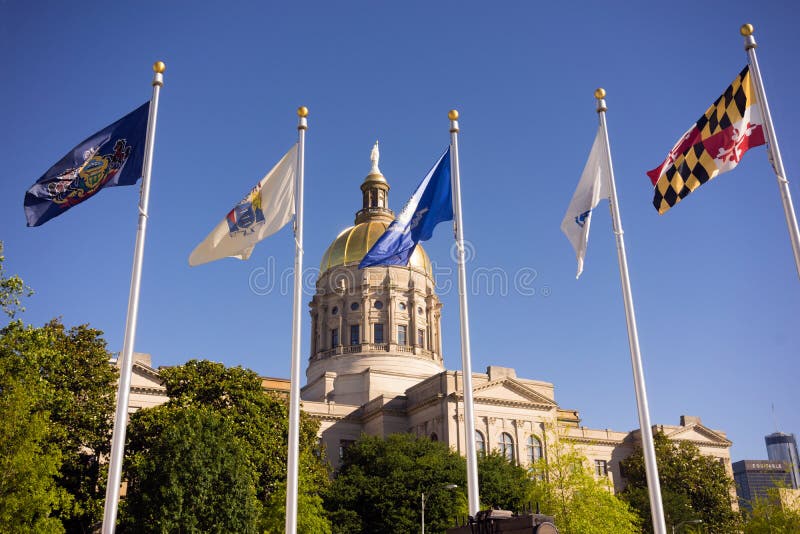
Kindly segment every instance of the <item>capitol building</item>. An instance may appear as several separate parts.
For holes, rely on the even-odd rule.
[[[640,441],[639,432],[584,428],[578,410],[558,405],[554,384],[532,378],[522,378],[511,368],[491,364],[483,373],[472,373],[475,436],[465,436],[463,373],[459,370],[447,370],[443,363],[441,333],[442,305],[437,295],[432,265],[422,246],[418,244],[407,266],[383,266],[358,269],[359,262],[395,217],[389,206],[389,184],[373,157],[372,169],[360,185],[361,208],[355,213],[354,225],[338,234],[323,255],[315,294],[310,302],[310,350],[306,370],[306,384],[301,391],[301,409],[320,423],[320,439],[334,468],[338,467],[343,451],[363,434],[382,436],[408,432],[446,443],[464,456],[467,439],[474,439],[478,453],[494,450],[523,466],[548,455],[548,444],[557,436],[568,439],[586,456],[597,477],[607,477],[618,492],[626,483],[620,471],[620,461],[630,455]],[[654,425],[654,431],[662,431],[669,439],[690,442],[698,446],[703,454],[718,457],[732,477],[729,441],[724,432],[704,426],[698,416],[680,416],[678,425]],[[166,402],[164,389],[148,355],[136,354],[129,411]],[[289,379],[263,378],[264,389],[287,395]]]

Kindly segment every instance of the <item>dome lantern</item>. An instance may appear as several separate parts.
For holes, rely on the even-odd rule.
[[[370,157],[371,163],[371,169],[361,186],[362,194],[362,209],[356,213],[355,224],[370,221],[382,221],[388,224],[394,219],[394,212],[388,208],[388,192],[390,188],[388,182],[379,169],[379,164],[380,154],[378,141],[376,141],[371,151]]]

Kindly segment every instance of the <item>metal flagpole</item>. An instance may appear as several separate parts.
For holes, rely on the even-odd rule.
[[[141,278],[148,212],[151,169],[160,90],[163,85],[163,74],[166,68],[163,62],[159,61],[153,64],[154,75],[152,83],[153,91],[150,104],[139,205],[138,228],[135,247],[123,348],[121,362],[116,409],[113,430],[102,532],[104,534],[114,534],[117,515],[125,441],[134,345],[136,332]]]
[[[618,258],[630,349],[643,450],[654,534],[666,534],[666,530],[660,486],[646,392],[643,367],[641,358],[635,314],[628,270],[626,253],[617,196],[605,115],[607,108],[604,98],[607,92],[600,87],[594,94],[597,100],[597,110],[603,133],[608,169],[609,201],[614,233],[616,237]]]
[[[745,37],[745,48],[747,52],[755,86],[764,121],[764,129],[767,137],[769,158],[776,176],[781,197],[798,275],[800,277],[800,233],[797,220],[783,163],[761,75],[756,54],[757,44],[753,35],[754,29],[751,24],[745,24],[740,29],[741,35]]]
[[[451,147],[451,177],[455,223],[455,235],[458,257],[461,344],[462,354],[462,366],[465,413],[465,433],[467,468],[467,481],[469,514],[475,516],[480,508],[476,452],[475,443],[475,429],[473,409],[473,396],[467,294],[465,255],[461,206],[460,177],[458,146],[458,134],[459,130],[457,110],[451,110],[448,114],[450,121]]]
[[[297,529],[298,468],[299,456],[300,383],[301,364],[300,360],[301,342],[302,298],[303,223],[304,159],[304,147],[308,110],[305,106],[298,108],[297,113],[299,117],[297,163],[295,198],[295,244],[294,287],[290,391],[287,475],[285,534],[295,534]]]

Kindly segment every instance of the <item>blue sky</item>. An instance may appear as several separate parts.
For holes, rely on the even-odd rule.
[[[293,240],[288,227],[258,246],[248,263],[231,259],[189,269],[188,253],[296,140],[296,106],[310,107],[306,165],[305,232],[308,302],[318,261],[333,238],[353,221],[374,140],[381,140],[381,168],[391,184],[390,206],[398,210],[449,141],[447,110],[459,108],[464,230],[474,256],[467,269],[477,284],[469,297],[474,371],[491,364],[514,367],[520,376],[555,382],[558,403],[581,412],[585,426],[629,430],[638,426],[614,239],[605,202],[596,211],[583,277],[576,282],[574,253],[559,227],[598,128],[593,90],[600,85],[608,90],[608,122],[653,423],[677,424],[680,414],[698,415],[733,439],[732,459],[767,457],[762,436],[775,430],[771,404],[781,431],[800,432],[797,403],[800,290],[777,189],[763,146],[750,151],[736,170],[714,179],[662,217],[651,207],[652,187],[644,172],[658,165],[676,140],[729,84],[747,61],[738,28],[744,21],[755,24],[761,66],[795,202],[800,202],[800,109],[796,103],[800,38],[790,2],[547,3],[541,2],[212,2],[67,3],[0,1],[0,66],[5,74],[0,93],[0,149],[4,163],[0,188],[0,238],[5,242],[6,271],[19,274],[36,292],[22,318],[37,325],[59,315],[67,325],[86,323],[104,331],[111,351],[121,351],[135,234],[138,187],[110,189],[39,228],[26,228],[22,205],[25,190],[74,145],[149,99],[153,61],[167,62],[159,115],[136,351],[152,353],[154,365],[174,365],[195,357],[250,367],[263,375],[289,377]],[[437,266],[442,291],[445,364],[460,369],[458,305],[450,228],[441,227],[425,248]],[[509,284],[490,287],[475,272],[502,272]],[[308,356],[308,315],[304,313],[303,356]]]

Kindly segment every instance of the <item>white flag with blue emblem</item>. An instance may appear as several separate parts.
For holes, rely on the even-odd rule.
[[[609,166],[606,157],[602,127],[599,127],[587,162],[585,166],[576,190],[573,196],[561,225],[562,230],[572,244],[576,254],[578,265],[576,279],[582,273],[585,254],[587,248],[592,211],[598,204],[600,200],[609,196],[608,173]]]
[[[258,183],[226,216],[193,251],[189,258],[189,266],[196,266],[226,257],[231,257],[245,260],[249,258],[256,244],[265,238],[275,233],[292,220],[295,213],[294,200],[294,185],[296,173],[297,145],[295,144],[269,172]]]

